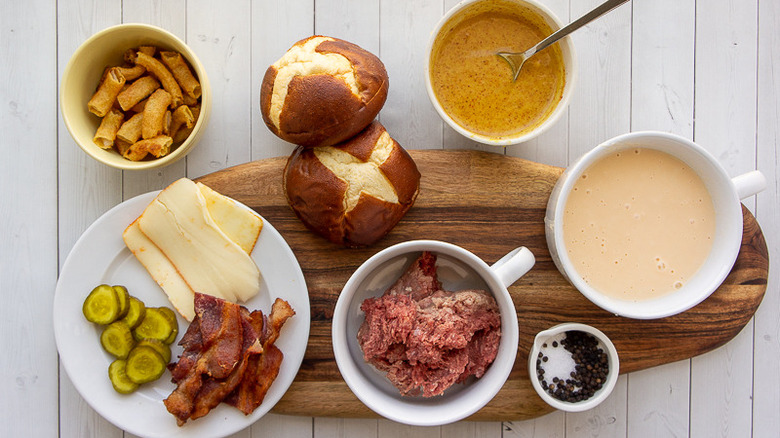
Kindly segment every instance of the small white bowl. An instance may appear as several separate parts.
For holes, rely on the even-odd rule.
[[[434,44],[440,32],[453,18],[457,19],[458,14],[478,3],[488,4],[496,0],[463,0],[447,12],[440,20],[432,32],[426,51],[425,76],[427,93],[432,104],[439,115],[449,126],[462,135],[472,140],[485,144],[499,146],[506,146],[526,142],[533,139],[546,131],[556,123],[564,113],[574,92],[578,73],[578,68],[573,43],[570,36],[564,37],[556,43],[561,48],[565,69],[564,86],[561,98],[555,107],[545,119],[531,130],[516,136],[507,138],[496,138],[469,131],[452,119],[439,102],[433,89],[430,72],[431,68],[431,57]],[[536,0],[508,0],[508,2],[517,3],[530,9],[542,17],[554,32],[564,26],[560,20],[547,6]],[[512,74],[507,66],[507,76]]]
[[[619,375],[619,359],[618,354],[611,340],[601,331],[588,325],[576,323],[563,323],[537,334],[528,359],[528,370],[532,385],[541,398],[551,406],[557,409],[570,412],[580,412],[594,408],[608,397],[614,388]],[[537,377],[536,361],[543,344],[549,339],[568,331],[578,331],[588,333],[594,336],[599,342],[598,346],[608,354],[609,370],[605,384],[589,398],[578,402],[568,402],[559,400],[548,393],[541,385]],[[556,348],[564,348],[560,346]]]
[[[113,26],[98,32],[86,40],[73,54],[64,70],[60,90],[60,107],[66,127],[77,144],[91,157],[109,166],[125,170],[139,170],[163,167],[173,163],[184,157],[195,145],[203,133],[210,117],[212,93],[205,69],[195,54],[184,42],[166,30],[146,24],[131,23]],[[126,159],[113,149],[103,150],[92,142],[101,119],[88,111],[87,103],[95,91],[105,67],[123,64],[123,55],[126,50],[141,45],[153,45],[163,49],[177,51],[188,61],[200,83],[202,92],[200,113],[193,129],[188,138],[167,155],[153,160],[133,161]]]
[[[516,357],[519,336],[516,309],[507,288],[534,265],[534,256],[526,248],[517,248],[490,267],[472,253],[458,246],[444,242],[421,240],[401,243],[384,249],[370,258],[359,267],[345,285],[337,301],[333,315],[332,338],[335,359],[342,376],[354,394],[367,406],[380,415],[397,422],[418,426],[430,426],[448,424],[469,416],[487,404],[503,386],[511,371]],[[497,302],[501,316],[501,336],[497,357],[480,379],[471,378],[461,384],[455,384],[439,396],[429,398],[402,396],[383,373],[364,361],[362,350],[357,339],[357,333],[365,317],[359,307],[366,298],[380,296],[402,275],[409,264],[419,256],[422,251],[431,251],[437,255],[438,277],[445,290],[480,289],[490,291]]]

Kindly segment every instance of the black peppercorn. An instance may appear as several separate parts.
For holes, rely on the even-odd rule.
[[[603,349],[598,347],[598,340],[593,336],[587,333],[578,331],[567,331],[564,338],[559,343],[564,349],[570,353],[575,363],[575,370],[569,374],[570,379],[564,380],[554,376],[551,384],[541,378],[545,371],[540,368],[541,364],[537,359],[537,374],[547,392],[557,399],[570,402],[576,402],[589,399],[601,388],[609,371],[609,360]],[[541,362],[547,362],[549,358],[540,352]],[[552,347],[558,347],[558,342],[553,340]],[[545,342],[543,348],[548,347]]]

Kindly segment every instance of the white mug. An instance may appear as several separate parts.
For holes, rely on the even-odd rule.
[[[588,152],[567,168],[556,184],[548,201],[545,222],[546,239],[552,258],[560,272],[584,295],[598,306],[617,315],[640,319],[662,318],[685,311],[709,297],[720,285],[729,273],[739,253],[742,238],[743,218],[740,200],[758,193],[766,187],[766,180],[758,170],[731,178],[715,157],[702,147],[682,137],[664,132],[645,131],[621,135],[605,142]],[[681,289],[654,299],[638,301],[629,301],[610,297],[589,286],[577,272],[568,256],[563,235],[563,215],[568,196],[577,180],[587,168],[600,159],[614,152],[635,147],[654,149],[671,155],[687,164],[703,181],[712,199],[716,220],[713,242],[709,255],[699,270]]]
[[[373,411],[389,419],[410,425],[429,426],[448,424],[470,416],[490,401],[506,382],[515,361],[519,337],[517,314],[507,287],[531,269],[535,262],[534,255],[524,247],[515,249],[491,266],[466,249],[446,242],[427,240],[400,242],[373,255],[357,269],[345,285],[337,300],[332,321],[332,340],[335,359],[342,376],[354,394]],[[403,273],[406,267],[420,255],[423,250],[436,254],[438,278],[445,290],[483,289],[491,292],[498,305],[501,318],[501,337],[496,358],[482,377],[469,383],[454,385],[440,396],[429,398],[401,396],[383,374],[365,362],[357,338],[357,331],[365,319],[360,307],[365,298],[381,296]]]

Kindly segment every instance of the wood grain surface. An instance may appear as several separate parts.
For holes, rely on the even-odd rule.
[[[283,235],[298,259],[306,279],[311,301],[311,333],[303,363],[294,383],[274,409],[276,413],[311,416],[368,417],[376,416],[353,395],[339,374],[331,347],[331,319],[337,296],[351,274],[367,258],[387,246],[411,239],[437,239],[457,244],[473,252],[490,264],[517,246],[527,246],[537,258],[536,266],[509,289],[517,308],[520,332],[517,360],[509,379],[497,396],[484,408],[472,416],[471,420],[519,420],[537,417],[552,410],[534,392],[526,371],[527,355],[536,333],[562,322],[582,322],[599,328],[613,340],[620,357],[620,374],[636,371],[696,356],[719,347],[734,337],[751,318],[760,304],[767,286],[768,254],[763,235],[753,215],[743,207],[745,222],[741,252],[731,273],[715,293],[693,309],[672,317],[647,321],[617,317],[595,306],[571,286],[555,268],[546,246],[543,223],[547,199],[562,169],[493,153],[459,150],[410,150],[422,174],[421,191],[415,205],[401,222],[380,242],[368,248],[347,249],[332,244],[307,230],[287,206],[280,180],[286,157],[258,160],[226,169],[197,179],[218,191],[234,198],[258,211]]]

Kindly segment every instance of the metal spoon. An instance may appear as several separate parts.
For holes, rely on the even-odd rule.
[[[499,52],[495,54],[508,62],[513,72],[513,81],[516,80],[524,63],[532,56],[562,38],[599,17],[624,3],[629,0],[608,0],[591,11],[553,33],[529,49],[524,52],[519,53],[507,52]]]

